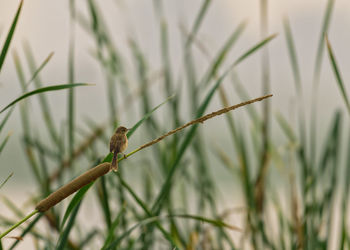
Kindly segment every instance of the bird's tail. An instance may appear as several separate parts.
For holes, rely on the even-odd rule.
[[[117,172],[118,170],[118,164],[117,157],[118,153],[114,152],[112,163],[111,168],[114,172]]]

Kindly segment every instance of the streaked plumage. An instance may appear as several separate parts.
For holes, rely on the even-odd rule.
[[[111,138],[110,143],[110,152],[113,152],[114,156],[113,155],[113,160],[111,165],[111,169],[114,171],[117,171],[118,169],[118,164],[117,157],[119,153],[123,153],[126,149],[128,145],[128,140],[126,134],[128,130],[128,129],[122,126],[118,127],[115,133]]]

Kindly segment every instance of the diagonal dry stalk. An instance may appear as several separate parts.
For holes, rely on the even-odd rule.
[[[187,127],[198,123],[202,123],[207,120],[219,115],[223,114],[238,108],[255,102],[261,101],[267,98],[272,97],[271,93],[270,95],[267,95],[254,99],[235,105],[221,109],[199,118],[191,121],[182,126],[170,131],[162,136],[161,136],[154,140],[141,146],[136,150],[135,149],[136,152],[140,150],[150,146],[162,140],[166,137],[171,135]]]

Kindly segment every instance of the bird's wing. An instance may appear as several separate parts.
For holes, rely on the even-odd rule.
[[[117,142],[117,138],[115,137],[118,137],[114,134],[111,138],[110,143],[110,152],[113,152],[115,149]]]

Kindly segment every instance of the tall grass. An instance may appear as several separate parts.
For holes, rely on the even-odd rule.
[[[199,71],[196,64],[197,48],[207,46],[197,38],[209,10],[215,1],[203,0],[189,29],[182,27],[180,72],[176,72],[171,52],[174,41],[169,38],[170,28],[163,8],[167,1],[152,1],[159,32],[159,54],[162,65],[160,77],[154,80],[161,86],[157,93],[164,102],[156,106],[151,83],[155,72],[136,38],[130,37],[129,43],[131,66],[115,43],[103,17],[104,10],[97,1],[87,0],[88,13],[82,14],[74,1],[70,2],[70,19],[71,27],[67,62],[68,84],[46,85],[40,79],[40,74],[50,62],[52,53],[38,66],[28,43],[24,45],[26,64],[14,50],[13,57],[22,94],[8,105],[2,104],[0,126],[0,156],[10,138],[3,130],[14,109],[20,106],[24,154],[38,190],[29,200],[34,212],[27,214],[8,198],[4,203],[19,220],[10,220],[7,215],[0,214],[1,230],[0,250],[5,243],[12,250],[31,236],[39,249],[284,249],[328,249],[332,246],[341,249],[350,249],[349,225],[345,222],[348,217],[349,196],[350,158],[340,152],[349,150],[342,127],[346,126],[342,112],[337,110],[327,123],[329,127],[324,141],[316,143],[318,130],[313,120],[307,128],[308,120],[317,117],[314,113],[310,119],[305,116],[306,109],[317,112],[317,96],[313,96],[312,107],[305,107],[305,93],[296,45],[299,39],[293,35],[293,28],[286,16],[283,22],[284,35],[298,100],[298,124],[294,127],[285,113],[272,114],[270,101],[264,100],[262,112],[258,111],[256,103],[244,108],[248,118],[241,119],[228,111],[238,107],[231,104],[252,99],[240,79],[238,66],[248,58],[261,61],[262,75],[262,96],[271,92],[269,57],[269,50],[273,50],[273,39],[284,39],[268,32],[268,1],[260,0],[261,39],[238,53],[237,58],[229,58],[230,52],[242,36],[247,25],[245,20],[238,24],[218,51],[207,55],[207,69]],[[86,83],[76,83],[75,50],[78,45],[75,33],[78,27],[86,31],[95,42],[94,58],[103,71],[106,87],[107,122],[94,121],[94,117],[84,120],[90,130],[81,130],[82,122],[77,119],[76,91]],[[134,149],[128,148],[128,159],[120,158],[120,171],[114,174],[108,173],[112,154],[108,153],[109,138],[118,126],[130,123],[122,119],[121,113],[132,102],[138,105],[139,116],[135,110],[125,111],[139,117],[128,133],[129,140],[136,131],[143,135],[146,143]],[[329,28],[334,1],[328,0],[315,62],[314,87],[316,93],[325,48],[329,58],[330,66],[334,73],[336,85],[328,88],[339,88],[346,107],[350,111],[347,92],[336,57],[337,51],[325,35]],[[232,180],[239,180],[239,191],[243,199],[243,212],[239,216],[242,222],[238,225],[228,217],[238,210],[232,208],[242,204],[237,198],[228,208],[223,208],[220,198],[220,180],[213,172],[223,165],[228,174],[232,174]],[[210,122],[226,121],[232,146],[225,148],[205,142],[212,138],[201,123],[220,114],[225,114]],[[67,89],[67,111],[68,131],[61,131],[54,118],[55,112],[45,92]],[[37,96],[43,121],[50,137],[45,140],[37,136],[36,122],[28,115],[31,111],[27,103]],[[23,3],[21,1],[0,53],[0,73],[19,22]],[[89,225],[84,212],[92,198],[97,204],[99,225]],[[275,120],[285,136],[285,144],[281,146],[274,138],[271,126]],[[232,84],[241,100],[228,100],[225,84]],[[224,108],[211,114],[209,108],[217,93]],[[287,181],[285,186],[271,177],[279,166],[283,168],[279,175]],[[12,174],[0,178],[0,190],[6,185]],[[162,122],[156,114],[158,109],[166,113],[166,122]],[[211,156],[217,156],[221,163],[214,167],[210,163]],[[67,204],[60,201],[76,191]],[[131,84],[136,78],[137,91],[131,91]],[[342,223],[335,223],[335,216],[339,213]],[[29,67],[30,76],[24,73],[24,65]],[[232,195],[231,190],[224,194],[225,199]],[[189,111],[190,118],[186,117],[184,110]],[[32,81],[36,88],[30,91]],[[189,95],[183,95],[182,87]],[[128,103],[124,108],[119,103]],[[133,160],[137,154],[140,160]]]

